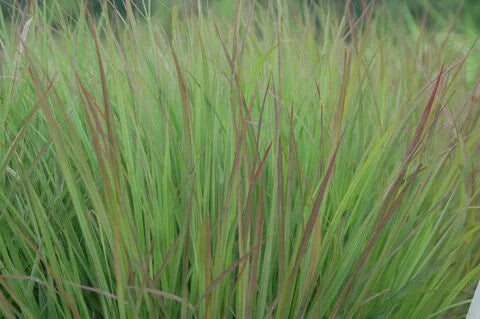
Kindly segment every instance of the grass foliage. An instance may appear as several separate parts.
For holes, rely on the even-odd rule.
[[[226,16],[174,6],[163,11],[166,20],[127,5],[123,17],[107,6],[96,19],[85,13],[50,25],[43,10],[33,7],[25,18],[0,21],[2,54],[0,124],[0,308],[4,317],[205,318],[409,318],[464,317],[480,274],[479,173],[480,128],[479,49],[472,32],[456,28],[454,22],[432,27],[416,22],[404,11],[392,12],[381,5],[364,7],[361,17],[322,6],[311,9],[287,8],[282,1],[265,6],[241,0]]]

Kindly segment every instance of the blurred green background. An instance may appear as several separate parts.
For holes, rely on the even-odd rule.
[[[393,10],[404,10],[406,7],[413,17],[420,19],[426,15],[437,22],[453,17],[460,13],[459,23],[478,28],[480,27],[480,0],[376,0],[376,5],[388,6]],[[125,13],[125,1],[130,1],[133,7],[142,10],[146,9],[161,15],[165,13],[173,5],[180,7],[190,7],[200,2],[205,9],[207,7],[219,14],[229,15],[234,6],[236,1],[232,0],[88,0],[89,6],[92,12],[101,12],[102,3],[106,2],[111,6],[116,6],[120,12]],[[2,11],[3,17],[9,19],[20,16],[22,11],[25,12],[30,5],[36,2],[50,15],[52,19],[57,19],[60,13],[73,17],[80,12],[80,8],[84,5],[84,1],[78,0],[0,0],[0,6]],[[334,5],[340,9],[344,7],[347,0],[280,0],[282,3],[286,3],[291,6]],[[375,0],[350,0],[353,10],[360,14],[362,6],[362,3],[367,4]],[[244,0],[244,2],[255,1],[263,5],[279,0]]]

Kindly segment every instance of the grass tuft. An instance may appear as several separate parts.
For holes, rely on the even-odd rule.
[[[199,2],[151,10],[149,1],[127,1],[123,11],[105,2],[97,16],[89,12],[85,1],[78,16],[61,12],[59,1],[49,9],[37,3],[17,16],[0,18],[1,57],[0,138],[0,313],[7,318],[23,317],[194,318],[464,318],[480,275],[480,199],[478,154],[480,149],[479,47],[474,31],[437,18],[418,22],[401,3],[396,14],[387,4],[361,0],[357,12],[350,0],[342,10],[328,5],[301,7],[280,2],[220,2],[204,9]]]

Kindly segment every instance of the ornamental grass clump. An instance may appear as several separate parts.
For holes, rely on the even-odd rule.
[[[308,11],[274,1],[265,6],[240,0],[223,17],[216,11],[173,6],[157,13],[130,5],[121,13],[107,3],[96,16],[81,4],[78,16],[64,15],[53,22],[40,4],[0,23],[1,52],[0,159],[0,310],[6,318],[106,317],[115,318],[464,318],[480,275],[479,173],[480,163],[479,45],[471,34],[452,22],[426,27],[403,11],[397,16],[385,6],[365,5],[360,14],[320,6]]]

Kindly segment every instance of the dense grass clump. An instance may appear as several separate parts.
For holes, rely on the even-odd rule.
[[[271,3],[267,6],[239,2],[227,19],[203,10],[169,8],[167,20],[128,6],[121,16],[107,6],[96,18],[84,11],[75,18],[49,24],[44,11],[33,8],[21,20],[1,23],[2,72],[0,118],[0,309],[4,317],[185,318],[464,318],[480,274],[479,173],[480,128],[479,47],[471,33],[447,23],[442,27],[429,28],[379,6],[365,6],[359,18],[346,9],[345,16],[332,9],[317,7],[308,12]]]

